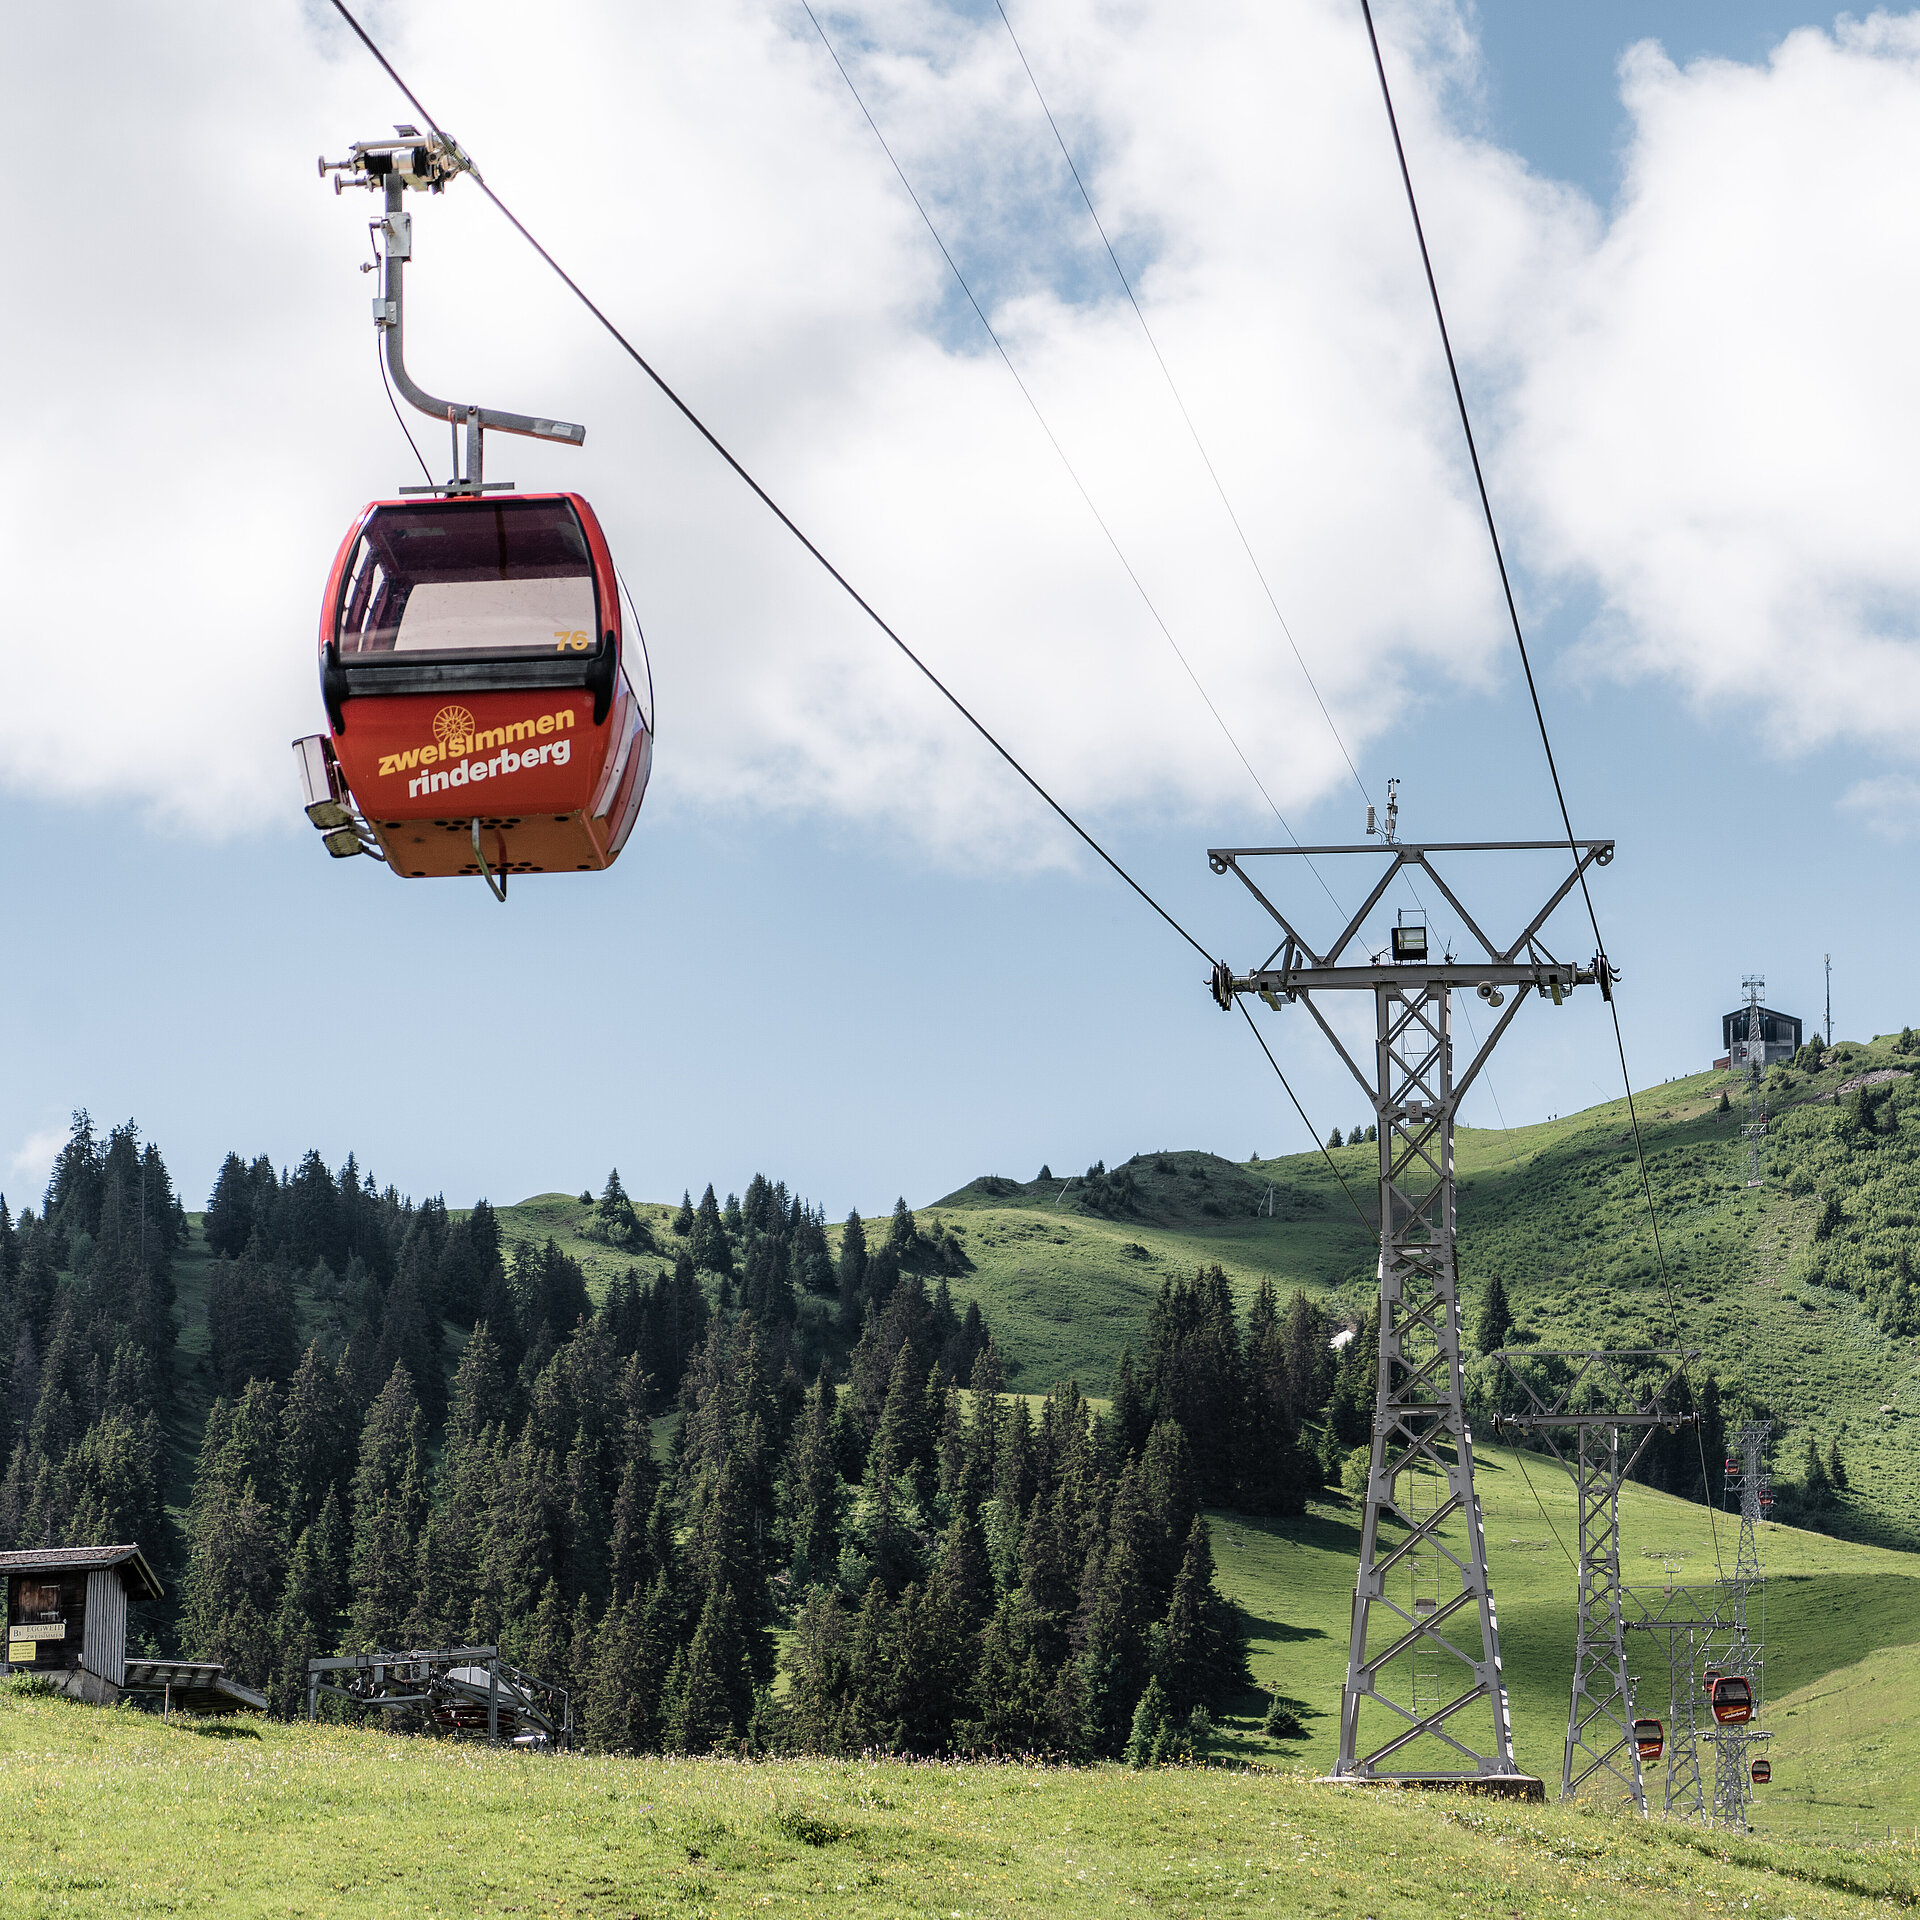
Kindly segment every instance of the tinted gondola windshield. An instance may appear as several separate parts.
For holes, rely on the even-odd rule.
[[[431,652],[543,654],[588,652],[599,644],[600,626],[591,555],[577,513],[566,499],[505,499],[378,507],[370,514],[343,578],[336,630],[342,656]]]

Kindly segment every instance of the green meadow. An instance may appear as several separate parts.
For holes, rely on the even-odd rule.
[[[129,1709],[101,1710],[0,1692],[0,1785],[11,1815],[0,1848],[0,1906],[11,1920],[187,1913],[279,1920],[513,1914],[625,1920],[789,1914],[906,1916],[1282,1914],[1332,1920],[1593,1915],[1618,1920],[1670,1920],[1673,1915],[1803,1920],[1906,1910],[1920,1895],[1913,1847],[1723,1835],[1587,1812],[1474,1798],[1326,1788],[1301,1771],[1053,1769],[1016,1765],[529,1756],[330,1726],[161,1721]]]

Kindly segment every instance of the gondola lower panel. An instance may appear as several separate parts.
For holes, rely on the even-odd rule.
[[[477,873],[472,822],[481,822],[481,852],[494,872],[573,872],[610,866],[630,832],[650,772],[651,740],[623,675],[611,710],[602,725],[593,725],[591,694],[539,689],[388,697],[351,702],[347,729],[333,738],[343,775],[390,866],[402,877],[447,877]]]

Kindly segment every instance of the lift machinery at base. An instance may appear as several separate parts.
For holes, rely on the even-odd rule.
[[[570,1749],[574,1735],[570,1693],[502,1662],[494,1645],[448,1649],[411,1649],[312,1659],[307,1662],[307,1719],[317,1718],[321,1694],[342,1700],[356,1712],[374,1712],[394,1728],[542,1750]]]
[[[355,143],[346,162],[320,162],[323,175],[385,193],[385,215],[375,223],[384,282],[373,313],[394,387],[421,413],[448,422],[455,442],[453,478],[369,504],[346,532],[326,583],[319,632],[320,683],[330,731],[294,742],[307,814],[336,858],[370,853],[404,878],[480,875],[502,900],[509,873],[594,871],[612,864],[635,824],[651,770],[652,720],[628,677],[620,581],[602,528],[585,498],[573,493],[522,493],[482,477],[487,428],[577,447],[583,426],[440,401],[413,384],[403,362],[403,272],[411,253],[411,216],[402,205],[406,187],[436,191],[470,163],[454,144],[400,127],[396,141]]]

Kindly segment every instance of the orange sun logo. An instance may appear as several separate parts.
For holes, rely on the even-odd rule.
[[[474,730],[474,719],[470,711],[459,705],[450,705],[437,712],[432,723],[432,730],[435,740],[444,747],[455,750],[472,737]]]

